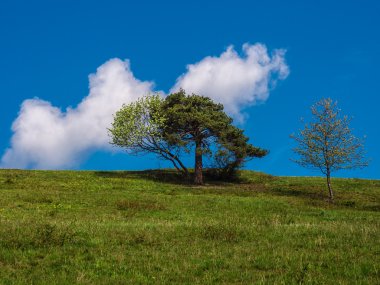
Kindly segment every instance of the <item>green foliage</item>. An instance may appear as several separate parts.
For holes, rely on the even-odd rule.
[[[157,94],[145,96],[127,105],[123,105],[121,109],[115,113],[113,125],[109,130],[112,139],[111,143],[118,146],[124,147],[129,151],[138,153],[139,152],[145,152],[156,151],[157,149],[155,142],[159,143],[163,140],[161,130],[164,125],[166,120],[165,115],[161,107],[162,101],[161,97]]]
[[[210,98],[193,94],[187,95],[184,90],[180,90],[179,92],[171,94],[165,98],[164,107],[166,111],[167,121],[165,128],[165,134],[171,143],[186,145],[190,143],[194,143],[197,139],[202,141],[202,151],[207,152],[212,139],[220,134],[221,130],[226,128],[232,123],[232,119],[225,114],[223,110],[223,105],[214,103]]]
[[[202,184],[203,155],[213,156],[218,176],[225,179],[231,178],[236,174],[236,170],[247,160],[254,157],[261,157],[267,154],[267,151],[255,147],[248,143],[248,139],[239,128],[232,125],[232,119],[224,113],[222,104],[216,104],[209,98],[193,94],[188,96],[183,89],[178,92],[171,94],[164,99],[156,94],[143,97],[132,103],[123,106],[116,114],[112,126],[109,130],[112,144],[125,148],[128,152],[136,154],[147,153],[154,153],[159,157],[171,161],[176,169],[187,175],[189,172],[180,159],[181,152],[190,152],[191,147],[195,147],[195,183]],[[217,150],[212,153],[213,145]]]
[[[254,146],[248,143],[249,138],[244,135],[242,130],[232,125],[229,125],[219,133],[217,146],[217,150],[214,155],[215,170],[218,176],[223,179],[227,179],[236,178],[237,172],[238,169],[243,166],[244,162],[255,157],[260,158],[268,154],[268,151]]]
[[[200,187],[180,183],[181,179],[175,171],[131,172],[56,171],[34,171],[0,170],[0,284],[380,284],[380,246],[378,240],[380,233],[380,180],[333,179],[338,202],[334,204],[326,203],[321,191],[324,185],[323,178],[279,177],[248,171],[239,172],[242,182],[206,184]],[[171,174],[176,179],[168,179]]]
[[[163,135],[163,130],[167,121],[166,114],[162,105],[164,100],[157,94],[153,94],[138,99],[134,102],[127,105],[123,105],[121,109],[116,112],[112,126],[109,130],[111,140],[111,144],[125,148],[129,153],[137,154],[154,153],[160,158],[171,161],[176,169],[187,174],[187,169],[180,160],[179,155],[180,150],[177,146],[168,144]]]
[[[300,131],[297,135],[290,135],[299,145],[294,148],[294,152],[300,157],[294,161],[304,167],[318,168],[326,177],[331,199],[333,198],[330,182],[330,175],[332,171],[343,169],[359,168],[367,166],[369,162],[364,159],[364,153],[363,142],[352,134],[349,127],[350,119],[346,116],[341,116],[340,111],[337,107],[337,103],[328,98],[321,100],[311,107],[311,111],[313,116],[313,120],[305,125],[304,129]]]
[[[300,145],[293,150],[299,155],[299,159],[295,161],[303,166],[309,166],[318,168],[323,174],[327,174],[328,168],[332,171],[343,169],[347,169],[367,166],[368,162],[363,159],[364,155],[363,142],[359,139],[352,135],[349,126],[350,119],[346,116],[340,116],[340,111],[337,107],[337,103],[329,99],[323,99],[312,106],[311,110],[313,115],[313,121],[305,125],[305,129],[301,130],[298,136],[292,136]]]
[[[178,145],[187,148],[195,146],[195,183],[199,184],[203,184],[202,171],[202,154],[210,155],[212,152],[212,147],[214,144],[217,148],[215,154],[215,165],[223,176],[227,176],[232,177],[236,171],[247,159],[266,155],[267,151],[254,147],[248,143],[248,138],[244,135],[242,130],[232,125],[233,120],[223,112],[223,105],[213,102],[210,98],[193,94],[187,95],[183,89],[178,92],[171,94],[166,98],[163,105],[165,110],[167,119],[164,130],[164,135],[168,142],[173,145]]]

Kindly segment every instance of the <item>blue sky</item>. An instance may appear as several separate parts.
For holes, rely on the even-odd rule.
[[[74,112],[78,105],[89,93],[89,74],[94,74],[97,79],[101,78],[97,69],[112,59],[129,60],[132,76],[142,82],[155,82],[153,89],[169,92],[180,75],[188,72],[186,65],[199,63],[209,56],[220,57],[230,45],[234,46],[236,56],[243,59],[247,57],[242,47],[247,42],[252,48],[257,42],[266,46],[268,56],[272,58],[278,49],[287,50],[283,57],[290,72],[286,78],[278,79],[279,75],[267,76],[270,80],[277,78],[276,86],[270,87],[268,99],[258,100],[256,105],[239,106],[246,115],[245,121],[239,125],[251,139],[251,143],[271,150],[266,158],[249,162],[247,168],[278,175],[319,175],[319,173],[302,168],[291,162],[293,144],[288,135],[302,127],[300,117],[308,118],[310,106],[324,96],[336,99],[343,112],[354,117],[351,125],[357,137],[367,136],[365,146],[372,161],[369,167],[362,170],[336,172],[336,176],[372,178],[380,178],[380,136],[379,91],[380,41],[380,5],[378,1],[188,1],[87,1],[77,0],[33,1],[3,0],[0,7],[1,62],[0,77],[2,103],[0,107],[0,151],[4,154],[6,150],[12,147],[11,138],[19,139],[10,128],[18,116],[21,104],[26,100],[37,97],[52,105],[43,107],[55,114],[59,126],[55,127],[55,121],[47,122],[45,117],[20,117],[29,128],[23,132],[30,134],[44,122],[51,129],[45,136],[25,137],[20,147],[27,145],[12,159],[25,167],[36,168],[38,164],[28,163],[28,159],[65,159],[66,154],[61,147],[45,152],[42,146],[36,152],[34,148],[27,148],[30,140],[50,141],[49,135],[59,137],[62,119],[70,106]],[[73,163],[49,168],[98,169],[139,169],[163,167],[164,163],[150,157],[141,158],[107,150],[97,145],[91,145],[70,157]],[[80,134],[70,138],[70,142],[81,144],[92,126],[98,125],[94,119]]]

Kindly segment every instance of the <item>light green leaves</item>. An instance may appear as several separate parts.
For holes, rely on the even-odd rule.
[[[332,99],[328,98],[321,100],[311,107],[311,111],[313,116],[312,121],[306,124],[304,128],[296,135],[290,135],[299,145],[292,150],[300,157],[294,161],[302,166],[316,168],[320,169],[322,173],[326,174],[334,170],[354,168],[368,166],[368,161],[364,159],[364,153],[363,142],[352,134],[349,125],[351,119],[347,116],[342,116],[340,109],[337,108],[337,103],[332,101]]]
[[[123,105],[121,109],[115,114],[113,123],[109,131],[111,138],[111,143],[115,145],[127,148],[130,151],[143,151],[154,141],[159,142],[162,138],[161,133],[166,119],[161,107],[163,99],[157,94],[153,94],[142,97],[135,101],[127,105]]]

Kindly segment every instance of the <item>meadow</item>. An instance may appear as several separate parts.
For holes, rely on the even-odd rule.
[[[380,180],[332,179],[336,197],[335,203],[329,203],[324,179],[316,177],[277,177],[250,171],[242,171],[240,182],[223,183],[206,179],[205,186],[193,186],[170,171],[117,172],[0,170],[0,284],[367,284],[380,284]]]

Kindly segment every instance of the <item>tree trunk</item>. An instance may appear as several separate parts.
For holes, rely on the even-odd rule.
[[[194,183],[198,185],[204,184],[203,183],[203,177],[202,170],[203,166],[202,159],[202,152],[201,141],[196,141],[195,158],[195,170]]]
[[[188,170],[185,166],[178,158],[179,157],[175,157],[175,160],[178,162],[182,169],[183,174],[187,177],[189,175]]]
[[[331,185],[330,175],[330,171],[328,168],[326,177],[327,179],[327,184],[329,192],[329,197],[332,202],[334,198],[334,197]]]
[[[165,153],[169,156],[169,160],[171,160],[173,164],[178,171],[182,173],[186,176],[188,176],[188,170],[185,166],[177,156],[173,154],[168,151]],[[180,165],[181,169],[177,166],[176,162]]]

